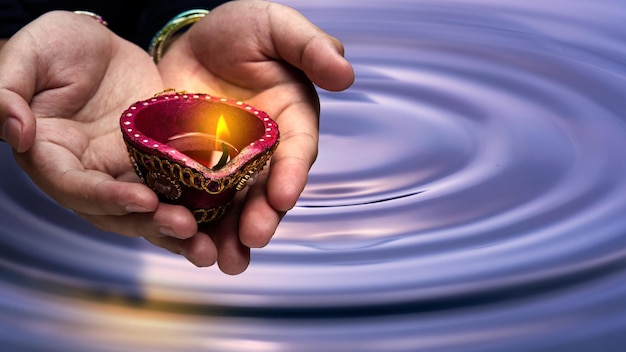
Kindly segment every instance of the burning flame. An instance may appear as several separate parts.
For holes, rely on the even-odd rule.
[[[229,141],[230,137],[230,132],[228,128],[227,124],[223,115],[220,115],[220,116],[217,123],[215,137],[216,135],[215,146],[215,150],[221,150],[222,148],[222,141],[226,141],[225,142]]]

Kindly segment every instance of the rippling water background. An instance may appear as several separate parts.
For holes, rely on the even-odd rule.
[[[0,346],[9,351],[494,351],[617,350],[626,344],[626,12],[623,0],[583,1],[560,0],[536,1],[468,0],[458,1],[319,1],[287,1],[344,43],[358,77],[352,89],[342,93],[322,93],[321,150],[307,189],[295,209],[287,215],[271,245],[253,252],[251,267],[241,276],[229,277],[214,269],[196,269],[182,259],[137,240],[99,232],[40,193],[14,164],[8,147],[1,145],[0,206]]]

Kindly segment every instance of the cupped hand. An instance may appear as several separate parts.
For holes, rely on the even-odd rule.
[[[166,86],[195,93],[205,93],[241,100],[265,111],[277,121],[281,135],[280,143],[270,163],[259,176],[254,184],[236,198],[234,206],[226,217],[204,229],[213,240],[218,252],[208,251],[209,247],[191,246],[186,247],[199,261],[210,262],[216,259],[223,272],[241,273],[249,264],[249,248],[263,247],[270,241],[284,213],[293,207],[305,186],[309,170],[317,155],[318,135],[319,101],[312,82],[324,89],[336,91],[348,88],[354,80],[353,67],[344,59],[342,44],[311,23],[293,8],[264,1],[252,0],[229,2],[215,9],[171,44],[158,65],[159,70]]]
[[[62,205],[73,210],[102,229],[130,236],[142,236],[151,242],[179,253],[184,250],[171,245],[197,234],[197,225],[191,213],[184,207],[160,204],[156,195],[147,187],[141,184],[132,170],[119,128],[119,117],[126,108],[136,101],[146,99],[164,87],[156,66],[142,49],[122,39],[88,16],[59,11],[46,14],[25,27],[8,41],[0,51],[0,122],[4,127],[3,136],[16,151],[15,156],[18,162],[40,188]]]

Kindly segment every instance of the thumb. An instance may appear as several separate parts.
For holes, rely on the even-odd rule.
[[[29,150],[32,146],[35,138],[36,128],[36,124],[34,116],[27,102],[19,95],[5,88],[0,88],[0,138],[8,143],[12,148],[21,153]],[[3,75],[1,68],[0,70],[0,76]]]
[[[344,47],[339,40],[329,35],[312,23],[296,10],[286,6],[273,3],[268,8],[270,20],[271,35],[274,43],[274,49],[281,58],[303,71],[311,81],[326,90],[337,91],[346,89],[354,82],[354,72],[352,66],[344,57]]]
[[[31,45],[18,33],[0,49],[0,138],[8,143],[18,152],[25,152],[32,146],[35,138],[36,126],[34,115],[29,106],[29,102],[32,98],[35,90],[36,80],[36,74],[35,53]]]

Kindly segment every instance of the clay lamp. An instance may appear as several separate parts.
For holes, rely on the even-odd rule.
[[[236,193],[244,188],[265,165],[278,145],[279,133],[277,124],[264,112],[242,102],[203,94],[171,93],[166,92],[149,99],[134,103],[121,115],[120,124],[133,167],[144,183],[157,193],[161,201],[172,204],[182,205],[190,209],[199,223],[209,222],[220,218],[226,211]]]

